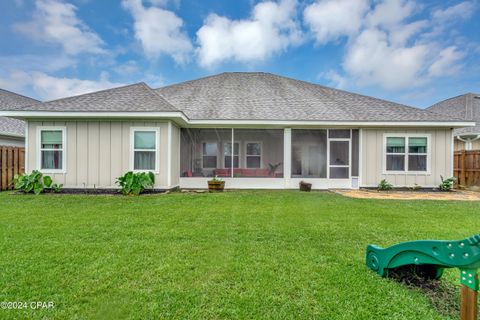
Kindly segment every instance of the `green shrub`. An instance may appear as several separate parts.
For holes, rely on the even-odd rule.
[[[121,188],[121,192],[125,195],[138,195],[142,193],[148,186],[153,188],[154,184],[154,174],[151,172],[143,172],[135,173],[130,171],[122,176],[117,178],[116,182]]]
[[[20,190],[26,193],[33,193],[37,195],[41,193],[46,189],[50,189],[55,192],[59,192],[63,186],[62,184],[54,184],[52,178],[49,176],[44,176],[39,170],[33,170],[30,174],[26,173],[19,175],[15,175],[13,182],[16,190]]]
[[[422,186],[418,184],[415,183],[410,189],[413,191],[417,191],[422,189]]]
[[[389,183],[386,179],[382,179],[378,185],[378,190],[383,191],[387,191],[393,189],[393,185]]]
[[[439,190],[442,191],[450,191],[453,187],[456,180],[456,178],[455,177],[451,177],[447,179],[444,179],[443,176],[439,176],[441,177],[441,183],[439,186]]]

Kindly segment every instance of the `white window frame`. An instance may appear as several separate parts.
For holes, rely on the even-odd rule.
[[[225,157],[228,155],[225,155],[225,144],[232,144],[232,142],[233,141],[229,141],[225,140],[226,141],[222,141],[222,156],[223,168],[225,169],[229,169],[231,168],[227,168],[226,166]],[[241,166],[240,159],[241,161],[240,153],[241,155],[241,145],[240,141],[234,141],[233,143],[236,144],[238,144],[238,158],[239,162],[238,163],[238,168],[242,167]],[[232,161],[236,155],[233,154],[232,157]],[[232,152],[234,153],[234,148],[233,146]],[[203,150],[202,151],[203,153]],[[202,158],[203,160],[203,157]]]
[[[244,142],[245,156],[245,168],[250,169],[263,169],[263,142],[261,141],[246,141]],[[261,147],[260,154],[261,155],[249,155],[248,152],[248,144],[260,144],[260,149]],[[260,159],[260,167],[249,167],[248,164],[248,160],[247,162],[248,157],[259,157]]]
[[[36,150],[37,156],[37,166],[36,164],[37,169],[43,173],[53,174],[57,173],[64,174],[67,172],[67,168],[66,157],[67,152],[66,127],[64,126],[38,126],[37,129],[37,146]],[[43,131],[62,131],[62,149],[42,149],[41,132]],[[42,157],[42,151],[62,151],[62,169],[42,169],[42,165],[41,161]]]
[[[219,153],[222,154],[221,151],[220,149],[219,151],[219,145],[218,141],[214,141],[210,140],[211,141],[202,141],[201,144],[201,165],[202,169],[206,169],[208,170],[215,169],[219,168]],[[216,166],[214,167],[206,167],[204,166],[204,162],[203,160],[204,156],[208,156],[209,155],[204,155],[204,151],[203,144],[206,144],[204,143],[209,143],[216,144],[217,146],[216,162]]]
[[[131,127],[130,130],[130,171],[137,172],[153,172],[157,175],[159,172],[159,135],[160,131],[158,127]],[[155,132],[155,170],[134,170],[134,155],[136,151],[145,151],[152,152],[152,149],[135,149],[134,138],[134,134],[138,131],[151,131]]]
[[[383,175],[394,174],[402,174],[431,175],[431,134],[421,133],[384,133],[383,138],[383,148],[382,152],[383,156]],[[387,137],[400,137],[405,139],[405,153],[386,153],[387,143]],[[426,155],[426,171],[409,171],[408,164],[408,155]],[[403,171],[399,170],[391,171],[386,169],[387,155],[404,155],[405,166]],[[409,153],[409,138],[427,138],[427,153]]]

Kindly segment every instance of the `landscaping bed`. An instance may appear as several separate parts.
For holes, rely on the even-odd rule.
[[[466,190],[455,190],[444,192],[437,190],[428,189],[416,190],[397,190],[381,191],[370,189],[360,189],[358,190],[346,189],[334,190],[335,193],[352,198],[371,199],[420,200],[437,200],[460,201],[480,201],[480,193]]]
[[[54,309],[0,310],[0,318],[111,319],[313,319],[450,319],[458,316],[458,271],[448,269],[440,282],[419,285],[399,280],[382,279],[365,266],[365,247],[370,243],[387,246],[404,241],[420,239],[462,239],[480,231],[480,202],[410,201],[354,199],[327,192],[271,191],[257,191],[194,194],[175,192],[165,195],[142,197],[124,197],[72,195],[52,196],[17,196],[0,192],[0,301],[54,301]]]

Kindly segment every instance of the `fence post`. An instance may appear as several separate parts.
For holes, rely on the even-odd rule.
[[[459,184],[465,186],[466,184],[466,151],[464,150],[462,150],[460,155],[459,164],[460,171]]]

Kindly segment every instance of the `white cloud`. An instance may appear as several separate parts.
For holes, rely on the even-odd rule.
[[[339,89],[342,89],[346,87],[348,83],[348,79],[340,74],[334,70],[329,70],[328,72],[320,74],[319,77],[322,78],[326,79],[329,81],[328,85],[332,86]]]
[[[82,53],[104,53],[103,42],[99,36],[88,28],[76,15],[77,8],[73,4],[64,3],[58,0],[38,0],[36,3],[36,9],[33,16],[33,20],[25,23],[18,23],[13,26],[14,30],[23,34],[37,41],[61,45],[67,54],[74,55]]]
[[[181,64],[187,61],[193,47],[186,33],[182,30],[183,26],[183,20],[177,16],[171,11],[166,10],[153,6],[147,8],[143,5],[141,0],[122,0],[122,6],[131,13],[134,19],[135,38],[139,40],[146,55],[151,58],[156,58],[163,54],[171,56],[176,62]]]
[[[434,19],[442,20],[443,21],[455,19],[467,19],[471,17],[474,12],[475,4],[471,1],[465,1],[456,5],[449,7],[445,9],[438,9],[433,12],[432,17]]]
[[[456,74],[460,70],[461,66],[457,63],[466,55],[462,52],[459,52],[455,46],[451,46],[442,50],[439,54],[438,59],[431,64],[428,71],[431,76],[435,76],[452,75]]]
[[[342,36],[349,36],[358,32],[362,24],[364,16],[369,8],[369,0],[320,0],[306,7],[304,11],[304,19],[307,25],[315,36],[317,43],[322,44],[332,40],[336,40]]]
[[[109,81],[107,72],[102,72],[99,80],[84,80],[75,78],[57,77],[51,76],[43,72],[33,72],[29,73],[22,71],[13,71],[5,77],[0,77],[0,87],[19,92],[23,92],[27,90],[33,91],[40,100],[49,100],[76,95],[87,93],[119,86],[124,85],[121,83],[117,83]]]
[[[418,84],[423,80],[421,76],[425,62],[429,53],[429,46],[420,44],[408,47],[404,46],[396,46],[389,42],[387,33],[377,29],[367,29],[362,32],[352,43],[349,47],[343,64],[344,70],[358,82],[365,85],[380,85],[389,89],[397,89],[404,88]]]
[[[123,75],[130,75],[136,73],[140,71],[139,67],[136,61],[132,60],[130,60],[126,62],[117,66],[114,68],[115,72],[116,72]]]
[[[279,2],[265,1],[254,6],[250,18],[245,20],[233,20],[211,13],[206,19],[203,26],[197,32],[197,39],[199,46],[197,50],[199,63],[206,68],[229,60],[243,62],[261,61],[292,46],[300,44],[302,39],[301,31],[296,19],[296,0],[283,0]]]
[[[369,27],[382,27],[390,29],[403,23],[404,20],[412,15],[417,8],[417,4],[413,1],[409,0],[383,0],[376,5],[373,11],[368,14],[366,18],[366,22]]]
[[[321,0],[311,5],[305,9],[305,17],[312,12],[316,12],[315,17],[334,17],[338,19],[328,18],[315,24],[309,23],[310,30],[316,37],[318,43],[324,43],[335,40],[341,36],[348,36],[348,41],[342,65],[343,72],[333,71],[322,74],[323,78],[338,86],[347,83],[345,78],[359,85],[377,85],[389,89],[405,89],[428,83],[437,77],[458,72],[461,60],[464,56],[455,46],[447,45],[448,41],[433,35],[432,30],[438,27],[438,19],[448,20],[453,17],[466,16],[466,11],[471,10],[471,3],[464,3],[442,10],[438,10],[431,15],[438,17],[433,21],[414,19],[422,7],[412,0],[380,0],[367,5],[368,12],[353,8],[350,13],[341,13],[341,8],[346,4],[342,1]],[[350,19],[357,28],[347,29],[344,22]],[[352,15],[349,19],[341,15]],[[339,24],[327,23],[333,21]]]

